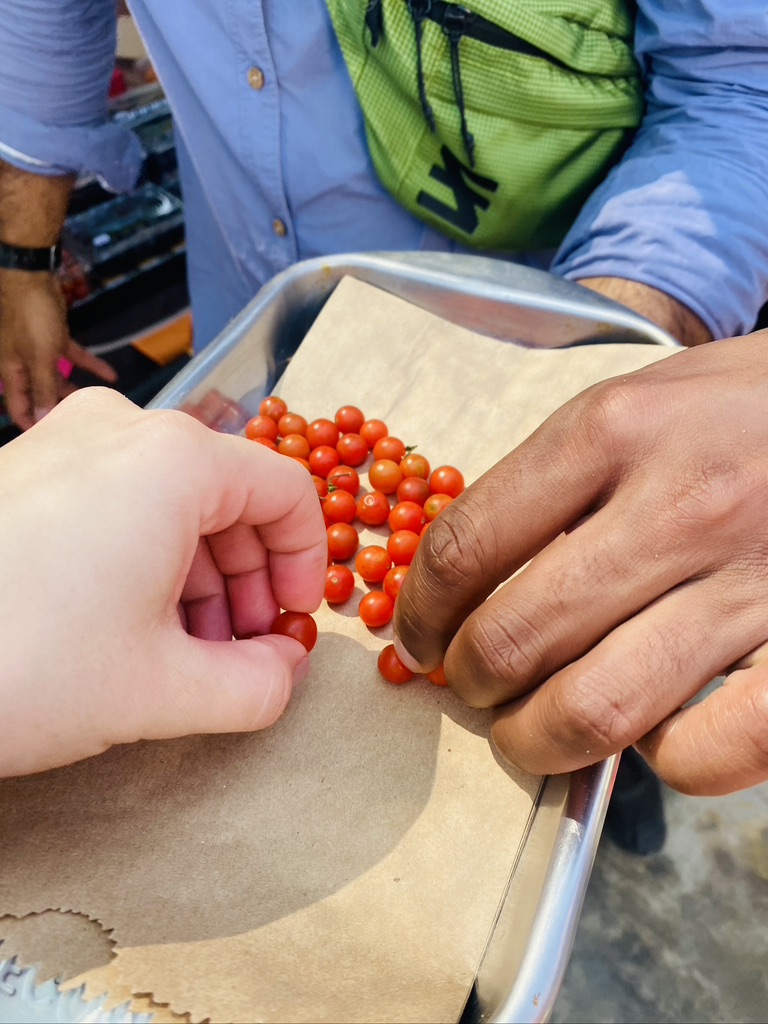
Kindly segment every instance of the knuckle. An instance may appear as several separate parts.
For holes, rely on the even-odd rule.
[[[736,458],[727,457],[698,464],[687,477],[682,478],[673,494],[668,513],[676,528],[688,526],[694,529],[732,529],[757,501],[762,504],[765,496],[762,482],[758,480],[752,469]]]
[[[611,681],[597,677],[592,673],[573,673],[568,679],[558,695],[558,714],[563,722],[575,748],[596,760],[625,748],[637,739],[637,729],[633,723],[626,704]]]
[[[583,393],[579,413],[580,423],[595,447],[599,450],[610,452],[622,446],[625,439],[637,437],[638,432],[648,421],[649,390],[635,378],[616,378],[593,385]]]
[[[459,504],[452,506],[434,520],[426,534],[419,550],[421,564],[441,587],[449,590],[462,588],[468,581],[475,579],[483,566],[483,551],[476,524],[471,516]]]
[[[473,676],[481,687],[480,706],[488,706],[508,699],[524,685],[539,681],[544,673],[546,658],[541,636],[535,625],[516,612],[486,604],[464,624],[461,636],[464,660],[473,667]]]

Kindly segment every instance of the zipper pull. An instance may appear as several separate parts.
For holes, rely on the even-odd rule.
[[[384,32],[382,0],[367,0],[364,21],[365,25],[370,33],[372,47],[375,48],[378,44],[382,37]]]
[[[454,95],[459,110],[461,122],[461,133],[465,151],[470,167],[475,167],[474,153],[475,147],[475,140],[468,128],[461,75],[459,47],[461,39],[474,17],[473,13],[460,5],[451,3],[445,7],[441,21],[442,28],[449,41]]]
[[[433,111],[427,97],[423,70],[422,47],[423,21],[431,14],[432,0],[405,0],[414,25],[416,45],[417,69],[417,81],[420,101],[423,114],[431,132],[435,133],[436,125]]]

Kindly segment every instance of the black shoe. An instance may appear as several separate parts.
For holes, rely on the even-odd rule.
[[[644,856],[659,852],[663,847],[666,836],[666,828],[660,781],[642,757],[632,748],[627,748],[622,754],[605,821],[604,832],[620,849],[632,854]]]

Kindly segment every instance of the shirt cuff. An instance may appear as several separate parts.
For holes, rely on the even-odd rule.
[[[739,131],[715,133],[708,139],[697,139],[695,129],[689,129],[685,138],[661,124],[642,131],[635,144],[585,205],[561,247],[552,266],[553,273],[574,280],[598,277],[627,279],[651,286],[679,301],[699,317],[717,339],[751,332],[768,291],[768,184],[763,173],[768,167],[765,142],[751,147],[751,159]],[[730,139],[731,152],[724,148]]]
[[[129,191],[135,184],[143,165],[144,154],[137,136],[124,126],[110,122],[95,126],[79,127],[59,127],[39,122],[4,105],[0,105],[0,158],[18,168],[33,173],[52,176],[68,174],[97,177],[105,188],[115,192]]]

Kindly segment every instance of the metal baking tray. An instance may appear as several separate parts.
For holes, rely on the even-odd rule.
[[[354,277],[402,298],[456,324],[500,340],[532,347],[556,348],[588,343],[642,343],[678,348],[679,344],[661,329],[617,303],[549,273],[486,257],[431,253],[339,255],[301,262],[273,278],[235,320],[150,403],[151,408],[197,408],[213,393],[218,407],[226,412],[216,427],[238,433],[266,393],[270,392],[336,285],[345,276]],[[541,1022],[549,1020],[568,962],[618,762],[617,757],[565,776],[544,778],[460,1024]]]

